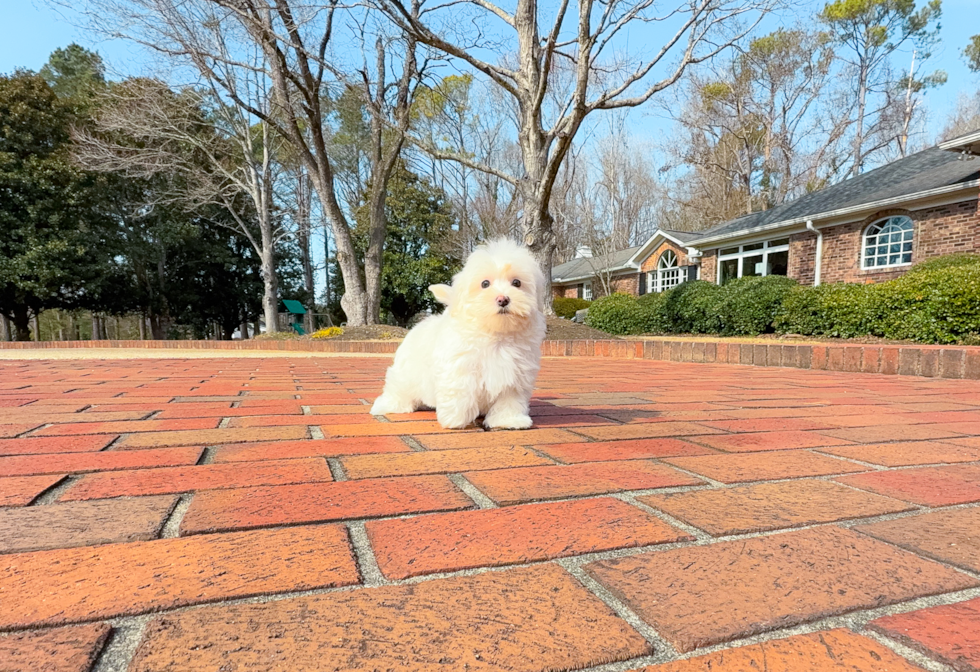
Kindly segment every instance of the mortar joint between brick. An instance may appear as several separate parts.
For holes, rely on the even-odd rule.
[[[231,422],[232,417],[223,417],[220,421],[217,428],[222,429],[228,428]]]
[[[886,636],[872,629],[864,629],[860,634],[881,644],[905,659],[909,660],[920,667],[930,672],[957,672],[954,668],[925,655],[918,651]]]
[[[195,465],[199,466],[212,464],[217,449],[213,446],[206,446],[202,451],[201,455]]]
[[[612,496],[640,509],[658,518],[671,526],[679,529],[694,537],[700,541],[707,541],[712,539],[711,535],[700,529],[662,511],[639,501],[634,495],[627,493],[617,493]]]
[[[310,434],[311,438],[315,440],[325,440],[325,435],[319,425],[310,425],[308,427]]]
[[[370,543],[365,524],[361,522],[354,522],[347,525],[352,546],[362,581],[362,586],[377,586],[390,585],[390,581],[386,578],[380,569]]]
[[[53,504],[73,485],[81,479],[81,475],[70,475],[49,488],[32,500],[29,506],[44,506]]]
[[[461,474],[448,474],[447,476],[452,483],[477,504],[480,509],[484,509],[499,508],[497,503],[481,491]]]
[[[654,628],[644,621],[631,609],[586,572],[579,564],[566,561],[568,559],[560,559],[555,562],[562,567],[577,580],[580,584],[604,603],[639,633],[654,649],[655,654],[668,658],[676,657],[677,653],[673,646],[666,641]]]
[[[413,452],[426,452],[427,450],[420,442],[413,437],[404,435],[398,437],[401,441],[407,445]]]
[[[92,667],[90,672],[127,672],[141,640],[147,625],[151,619],[151,615],[141,616],[115,620],[111,622],[112,630],[108,640],[103,647]]]
[[[183,518],[189,509],[193,495],[191,492],[180,496],[174,506],[160,530],[159,537],[163,539],[179,537],[179,529]]]
[[[345,470],[339,458],[329,457],[325,458],[329,469],[334,480],[338,482],[349,480]]]

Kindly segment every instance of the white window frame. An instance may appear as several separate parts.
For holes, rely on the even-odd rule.
[[[589,301],[593,300],[593,286],[591,282],[585,282],[583,285],[583,299]]]
[[[748,257],[753,257],[762,255],[763,272],[763,276],[768,275],[768,256],[770,253],[789,252],[789,243],[777,245],[772,245],[772,240],[760,241],[756,240],[747,242],[738,246],[738,252],[721,255],[721,247],[719,250],[716,272],[716,284],[722,284],[722,275],[721,270],[723,261],[737,259],[738,265],[737,278],[744,278],[743,271],[744,258]],[[746,246],[756,245],[760,243],[764,244],[762,248],[749,250],[745,250]]]
[[[656,271],[651,271],[647,274],[650,290],[655,293],[661,293],[677,286],[682,283],[682,270],[678,263],[678,257],[674,251],[668,249],[661,254],[658,262]],[[667,259],[667,255],[670,255],[670,260]]]
[[[903,215],[893,215],[875,221],[868,225],[862,233],[861,242],[861,270],[873,270],[894,268],[911,265],[914,243],[914,222],[910,217]],[[898,254],[900,262],[894,263],[868,265],[869,259],[888,258],[895,255],[888,250],[883,253],[878,252],[883,247],[888,248],[897,243],[901,248]],[[893,224],[893,220],[899,220],[903,224],[908,224],[897,231],[884,234],[893,239],[897,234],[900,239],[896,242],[889,242],[882,244],[880,237],[883,229]],[[869,247],[875,248],[875,254],[868,256]],[[874,245],[870,245],[870,237],[875,239]],[[907,254],[908,261],[900,261]],[[907,244],[909,248],[908,252],[904,249]]]

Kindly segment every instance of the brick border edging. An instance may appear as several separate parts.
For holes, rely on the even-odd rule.
[[[965,346],[895,345],[752,344],[711,341],[691,341],[669,339],[605,340],[544,341],[541,354],[552,357],[585,357],[703,363],[731,364],[928,377],[980,380],[980,347]],[[393,354],[401,341],[248,341],[80,341],[0,342],[0,349],[125,348],[155,349],[283,351],[373,354]]]
[[[913,376],[980,380],[980,347],[964,346],[898,345],[753,344],[712,341],[690,341],[666,339],[645,340],[547,341],[541,346],[544,356],[570,357],[603,357],[681,362],[731,364]]]

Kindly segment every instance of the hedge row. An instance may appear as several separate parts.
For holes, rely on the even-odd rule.
[[[589,308],[592,302],[584,299],[574,298],[557,297],[553,299],[553,308],[557,316],[568,319],[572,319],[577,311],[582,309]]]
[[[837,284],[814,287],[800,285],[786,277],[744,278],[720,286],[704,281],[687,282],[667,292],[636,297],[620,294],[602,298],[592,303],[587,321],[590,326],[618,335],[649,333],[687,333],[733,335],[754,335],[774,332],[847,338],[862,336],[876,336],[929,343],[975,342],[980,334],[980,255],[950,255],[919,264],[898,279],[878,284]]]

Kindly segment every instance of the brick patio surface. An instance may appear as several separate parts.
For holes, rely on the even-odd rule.
[[[546,359],[532,406],[535,428],[523,432],[443,431],[430,411],[373,419],[366,405],[378,395],[389,358],[312,357],[274,358],[1,361],[0,366],[0,672],[476,671],[813,672],[980,671],[980,381],[636,360]]]

